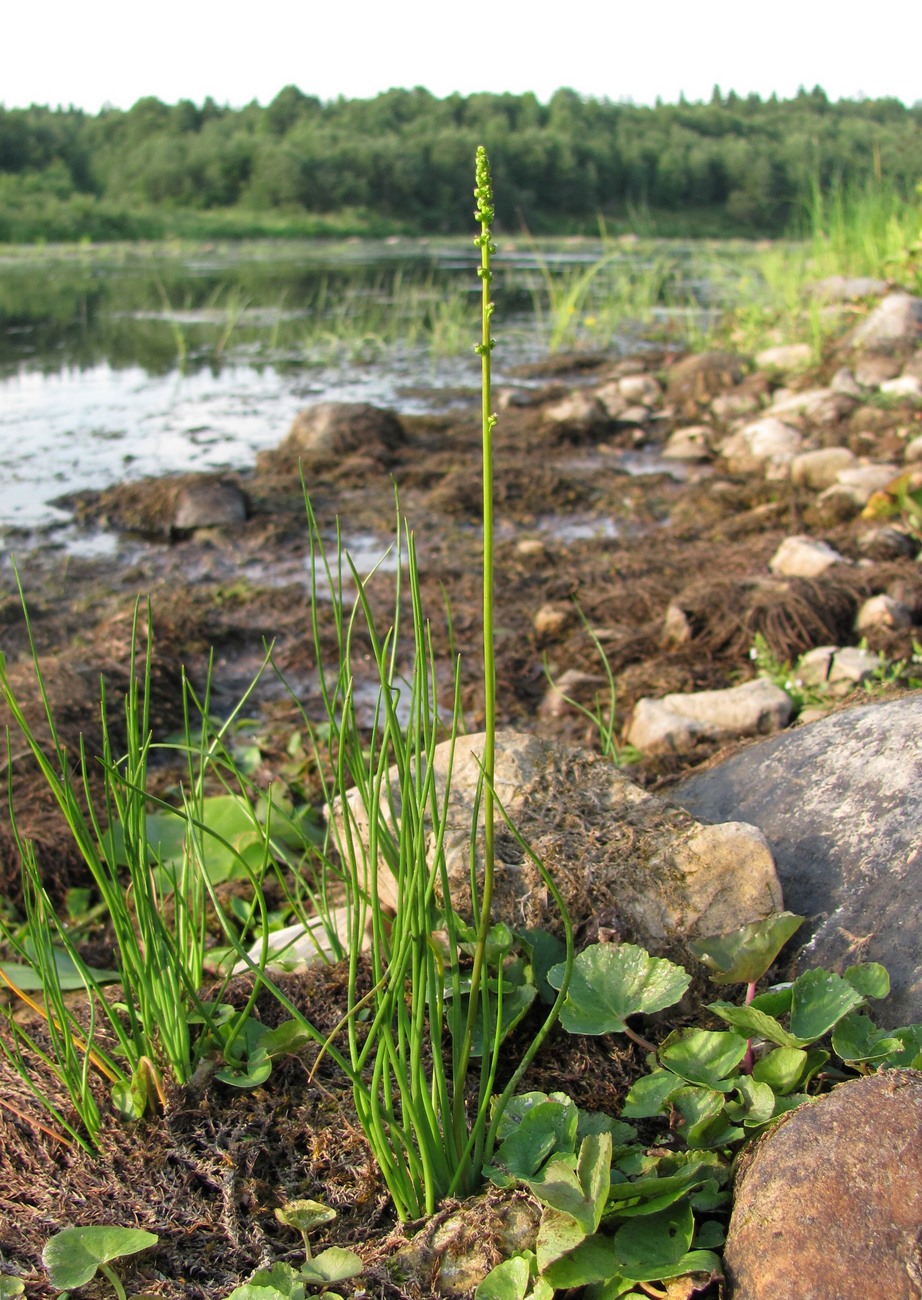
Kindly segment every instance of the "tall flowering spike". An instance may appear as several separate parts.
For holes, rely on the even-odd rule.
[[[477,204],[477,209],[474,215],[476,221],[487,227],[491,226],[494,219],[494,209],[492,183],[489,162],[485,147],[481,145],[477,148],[475,162],[475,186],[474,193]],[[489,232],[484,230],[484,234],[489,239]]]

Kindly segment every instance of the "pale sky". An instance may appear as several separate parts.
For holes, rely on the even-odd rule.
[[[81,107],[95,114],[105,102],[124,109],[146,94],[172,104],[182,98],[240,107],[254,99],[265,106],[287,83],[327,101],[340,95],[365,99],[392,87],[424,86],[440,98],[454,91],[534,92],[544,102],[562,85],[588,96],[650,104],[660,95],[665,102],[708,99],[715,82],[726,92],[791,95],[820,83],[831,99],[894,96],[909,104],[922,100],[922,3],[918,0],[890,0],[872,8],[852,0],[733,0],[475,0],[465,5],[435,0],[226,0],[149,0],[144,5],[117,0],[7,0],[0,35],[0,103],[11,109],[32,103]]]

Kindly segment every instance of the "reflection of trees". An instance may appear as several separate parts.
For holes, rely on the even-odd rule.
[[[922,171],[922,107],[907,108],[897,100],[830,102],[819,87],[786,101],[714,92],[707,103],[643,106],[583,98],[564,88],[543,105],[531,94],[452,95],[440,100],[421,88],[389,91],[370,100],[338,100],[325,103],[289,85],[265,109],[254,103],[240,110],[183,101],[172,107],[147,96],[126,112],[107,108],[94,118],[76,110],[0,109],[0,240],[158,237],[190,214],[233,210],[242,224],[263,217],[362,214],[430,231],[466,228],[472,141],[487,144],[505,213],[521,211],[533,231],[593,227],[599,214],[617,217],[639,208],[661,213],[711,212],[739,230],[775,234],[784,229],[807,185],[860,184],[877,176],[907,194]]]

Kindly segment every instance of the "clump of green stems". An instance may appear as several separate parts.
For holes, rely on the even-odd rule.
[[[198,702],[188,682],[183,681],[184,727],[188,779],[182,809],[168,809],[184,825],[184,851],[174,860],[160,853],[149,829],[148,765],[152,747],[150,724],[151,636],[142,662],[138,657],[140,609],[136,607],[125,709],[126,751],[117,754],[112,742],[104,683],[101,692],[103,808],[95,806],[90,760],[82,743],[75,762],[58,734],[26,611],[25,617],[49,739],[46,745],[26,716],[0,658],[0,696],[53,793],[101,899],[112,930],[122,999],[116,1003],[104,996],[102,976],[82,960],[72,930],[55,915],[32,844],[19,834],[12,798],[12,751],[7,741],[11,821],[21,859],[26,923],[20,932],[0,918],[0,938],[39,975],[45,1006],[33,1005],[46,1021],[47,1050],[8,1014],[9,1041],[0,1037],[0,1049],[37,1096],[51,1109],[58,1126],[80,1145],[96,1144],[103,1122],[90,1080],[96,1074],[110,1082],[116,1108],[127,1117],[139,1117],[153,1098],[163,1099],[162,1073],[165,1069],[179,1085],[188,1082],[206,1055],[222,1042],[226,1061],[235,1061],[234,1041],[248,1018],[254,997],[241,1013],[216,1021],[218,1004],[202,998],[209,905],[215,895],[204,866],[211,829],[205,824],[205,780],[224,754],[223,736],[249,695],[248,691],[222,730],[215,732],[208,721],[209,701]],[[68,1093],[84,1132],[64,1117],[33,1081],[23,1049],[39,1057]],[[265,910],[259,885],[271,860],[272,842],[253,817],[254,833],[263,834],[264,852],[257,868],[243,863],[254,887],[254,911]],[[88,998],[89,1024],[82,1023],[64,994],[61,961]],[[21,1000],[32,1002],[1,967],[0,975]],[[196,734],[193,711],[201,718]],[[195,1022],[206,1027],[195,1035]]]
[[[672,258],[651,248],[640,251],[613,243],[603,229],[600,256],[575,266],[555,267],[527,229],[524,233],[540,277],[540,287],[526,279],[536,323],[543,344],[552,354],[567,346],[610,343],[612,337],[630,327],[651,322],[656,308],[685,309],[696,305],[691,288],[683,286],[681,272]],[[510,284],[516,284],[516,275],[510,275]]]
[[[703,346],[728,338],[736,347],[752,353],[775,342],[806,341],[812,346],[815,361],[819,361],[828,336],[838,328],[835,319],[824,314],[822,301],[809,292],[811,285],[832,276],[890,278],[916,291],[920,282],[918,247],[922,213],[918,199],[907,198],[880,175],[860,185],[836,181],[824,188],[816,175],[805,185],[801,219],[792,232],[795,238],[758,249],[749,274],[743,278],[736,293],[737,301],[710,337],[701,340]]]
[[[455,915],[444,847],[454,746],[462,726],[459,666],[455,662],[446,778],[438,788],[434,753],[440,737],[439,691],[430,628],[423,611],[414,535],[397,510],[397,574],[393,621],[382,630],[371,601],[373,574],[364,580],[345,553],[338,527],[332,560],[307,497],[312,579],[312,626],[326,720],[304,723],[316,753],[326,759],[329,835],[323,846],[305,845],[317,858],[319,884],[312,892],[334,956],[348,953],[347,1007],[337,1032],[323,1036],[268,975],[269,925],[261,882],[280,854],[272,829],[273,799],[263,823],[253,810],[246,854],[210,822],[205,780],[239,796],[253,795],[231,752],[227,737],[248,696],[222,725],[212,724],[209,681],[202,701],[184,684],[184,729],[178,747],[188,760],[188,779],[181,809],[152,797],[148,788],[150,648],[140,673],[132,655],[124,756],[113,753],[103,704],[104,813],[94,811],[88,759],[81,751],[79,787],[57,732],[33,642],[32,648],[52,743],[47,752],[18,703],[5,672],[0,672],[0,692],[64,813],[113,924],[122,1002],[109,1002],[51,907],[30,845],[19,840],[28,880],[27,923],[44,940],[29,951],[7,928],[3,937],[38,971],[49,1005],[50,1052],[9,1023],[13,1042],[2,1049],[39,1098],[50,1104],[31,1074],[22,1049],[32,1049],[65,1086],[92,1145],[103,1123],[89,1080],[91,1063],[115,1084],[117,1103],[125,1115],[141,1116],[165,1066],[181,1084],[223,1055],[220,1079],[239,1087],[265,1080],[274,1055],[316,1042],[350,1080],[359,1119],[402,1220],[430,1213],[445,1196],[468,1194],[479,1184],[507,1104],[560,1011],[573,962],[572,929],[560,893],[540,862],[530,853],[561,913],[567,948],[558,996],[507,1080],[499,1077],[501,1045],[515,1019],[504,1008],[504,959],[491,944],[496,815],[505,816],[494,795],[496,711],[494,645],[491,321],[492,190],[486,153],[477,153],[476,191],[480,247],[483,489],[483,659],[486,705],[480,782],[470,834],[471,924]],[[242,1010],[221,1003],[226,980],[206,997],[202,991],[207,913],[216,918],[234,955],[254,973],[253,989]],[[216,843],[229,853],[254,891],[243,933],[224,908],[208,869],[209,848]],[[90,1026],[80,1026],[61,998],[54,947],[64,950],[90,996]],[[356,661],[371,659],[377,678],[377,703],[371,732],[359,725],[355,699]],[[148,822],[150,806],[179,818],[184,835],[179,855],[167,855]],[[258,991],[265,986],[292,1016],[271,1032],[250,1016]],[[324,668],[320,606],[326,590],[336,637],[336,662]],[[245,927],[255,920],[263,938],[254,958],[246,951]],[[410,653],[404,654],[400,607],[409,593]],[[332,912],[337,883],[345,886],[345,927]],[[86,1140],[56,1109],[56,1122],[76,1141]],[[393,882],[393,912],[380,899],[385,878]],[[364,962],[370,964],[371,988],[360,994]]]
[[[480,224],[481,329],[483,500],[483,663],[486,703],[480,785],[469,843],[473,926],[464,925],[454,912],[444,846],[454,749],[461,725],[459,665],[454,670],[447,770],[442,788],[436,788],[435,750],[439,740],[439,693],[430,629],[422,608],[415,536],[398,513],[395,621],[382,633],[371,604],[371,578],[363,581],[352,563],[345,572],[340,537],[331,563],[309,501],[313,585],[313,630],[330,741],[325,764],[335,772],[327,802],[334,810],[334,837],[346,879],[349,912],[348,1005],[341,1027],[348,1041],[348,1064],[358,1116],[402,1219],[430,1213],[446,1195],[467,1195],[480,1183],[506,1104],[556,1017],[566,986],[501,1090],[497,1081],[501,1044],[508,1025],[503,1016],[503,965],[489,963],[497,807],[494,795],[496,710],[494,642],[492,435],[496,420],[491,408],[491,316],[492,194],[486,154],[477,153],[477,219]],[[359,725],[355,707],[353,662],[370,652],[380,687],[370,739]],[[318,587],[330,592],[339,653],[332,674],[323,673]],[[402,662],[400,617],[405,567],[411,615],[409,668]],[[371,990],[363,996],[358,993],[364,935],[370,930]],[[572,961],[572,934],[557,887],[544,872],[547,886],[561,907]],[[386,879],[396,900],[389,916],[379,900]],[[481,809],[483,856],[478,871],[478,825]],[[474,1060],[480,1057],[477,1082],[468,1087]]]

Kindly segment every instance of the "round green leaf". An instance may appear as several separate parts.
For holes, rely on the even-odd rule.
[[[48,1241],[42,1253],[42,1259],[52,1284],[59,1289],[67,1289],[81,1286],[92,1279],[100,1265],[147,1249],[158,1241],[157,1235],[138,1229],[109,1226],[67,1227]]]
[[[529,1260],[523,1256],[517,1256],[504,1260],[491,1270],[478,1286],[475,1292],[475,1300],[524,1300],[529,1287],[531,1272]]]
[[[735,1032],[688,1029],[671,1033],[657,1052],[661,1064],[690,1083],[702,1084],[720,1091],[727,1091],[732,1085],[726,1082],[727,1076],[733,1073],[746,1054],[747,1040]]]
[[[753,1064],[752,1077],[759,1082],[767,1084],[775,1093],[784,1095],[791,1092],[800,1084],[807,1061],[807,1053],[801,1049],[778,1047]]]
[[[679,1001],[692,979],[685,970],[665,959],[652,957],[646,950],[631,944],[595,944],[584,950],[575,960],[567,997],[561,1011],[560,1022],[568,1032],[594,1035],[625,1031],[627,1018],[635,1014],[659,1011]],[[548,972],[548,980],[554,988],[560,989],[566,968],[561,962]]]
[[[337,1217],[337,1212],[332,1208],[315,1200],[299,1199],[285,1204],[275,1209],[275,1217],[282,1224],[293,1228],[303,1233],[309,1233],[315,1228],[332,1221]]]
[[[801,1045],[815,1041],[831,1030],[847,1013],[864,1003],[864,997],[850,982],[834,973],[820,969],[812,969],[799,976],[793,985],[790,1024],[791,1033],[801,1040]]]
[[[362,1260],[354,1251],[337,1247],[332,1247],[311,1258],[301,1267],[300,1276],[304,1281],[314,1285],[326,1286],[354,1277],[361,1273],[364,1266]]]
[[[728,935],[708,937],[691,942],[689,947],[709,969],[711,978],[716,984],[754,983],[767,971],[784,945],[804,922],[804,917],[783,911],[760,921],[753,922]]]
[[[887,997],[890,991],[890,979],[889,974],[884,966],[875,962],[869,962],[849,967],[845,972],[845,979],[865,998],[881,999]]]

